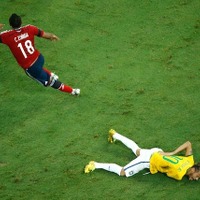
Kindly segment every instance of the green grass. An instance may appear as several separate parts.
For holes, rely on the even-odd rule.
[[[124,166],[134,158],[131,152],[120,143],[109,145],[107,141],[108,130],[112,128],[134,140],[142,147],[148,148],[158,146],[166,150],[171,150],[185,141],[190,140],[193,144],[196,161],[200,160],[199,146],[200,140],[200,106],[199,102],[200,96],[199,88],[200,82],[200,16],[199,12],[200,4],[199,0],[169,0],[163,1],[115,0],[111,1],[83,0],[54,0],[50,1],[38,0],[4,0],[1,4],[1,22],[6,24],[5,29],[9,29],[8,20],[11,13],[15,12],[23,16],[23,24],[33,24],[47,31],[57,34],[61,40],[55,43],[36,38],[36,45],[45,57],[45,66],[59,75],[60,80],[72,86],[81,88],[81,96],[77,98],[49,88],[44,88],[30,79],[26,77],[13,58],[7,47],[0,45],[1,80],[0,93],[0,198],[7,200],[29,199],[34,200],[53,199],[150,199],[199,199],[199,182],[189,182],[186,177],[181,182],[168,178],[162,174],[144,176],[140,173],[130,178],[119,177],[114,174],[99,170],[87,175],[83,173],[84,166],[91,160],[103,162],[114,162]]]

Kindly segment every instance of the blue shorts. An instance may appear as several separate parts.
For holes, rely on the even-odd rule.
[[[34,64],[29,68],[25,70],[26,74],[30,77],[42,84],[42,85],[47,86],[49,85],[50,76],[47,72],[43,70],[44,60],[44,58],[41,53],[38,58]]]

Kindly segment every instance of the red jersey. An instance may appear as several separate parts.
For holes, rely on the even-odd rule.
[[[7,31],[2,32],[0,35],[0,42],[7,45],[10,49],[12,53],[16,59],[18,63],[22,68],[26,69],[30,67],[36,60],[38,57],[40,53],[36,48],[35,50],[34,40],[34,36],[39,36],[39,37],[43,35],[44,31],[42,31],[36,27],[32,25],[28,25],[18,29]]]

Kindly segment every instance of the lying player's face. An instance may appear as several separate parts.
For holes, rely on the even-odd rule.
[[[199,180],[200,178],[200,170],[199,172],[195,172],[189,175],[189,180]]]

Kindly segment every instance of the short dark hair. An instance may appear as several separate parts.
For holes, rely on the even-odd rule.
[[[14,14],[11,15],[9,19],[10,26],[12,26],[12,28],[17,29],[15,28],[20,28],[22,23],[21,17],[14,13]]]
[[[200,171],[200,163],[196,163],[198,164],[193,165],[193,169],[194,168],[196,172]]]

